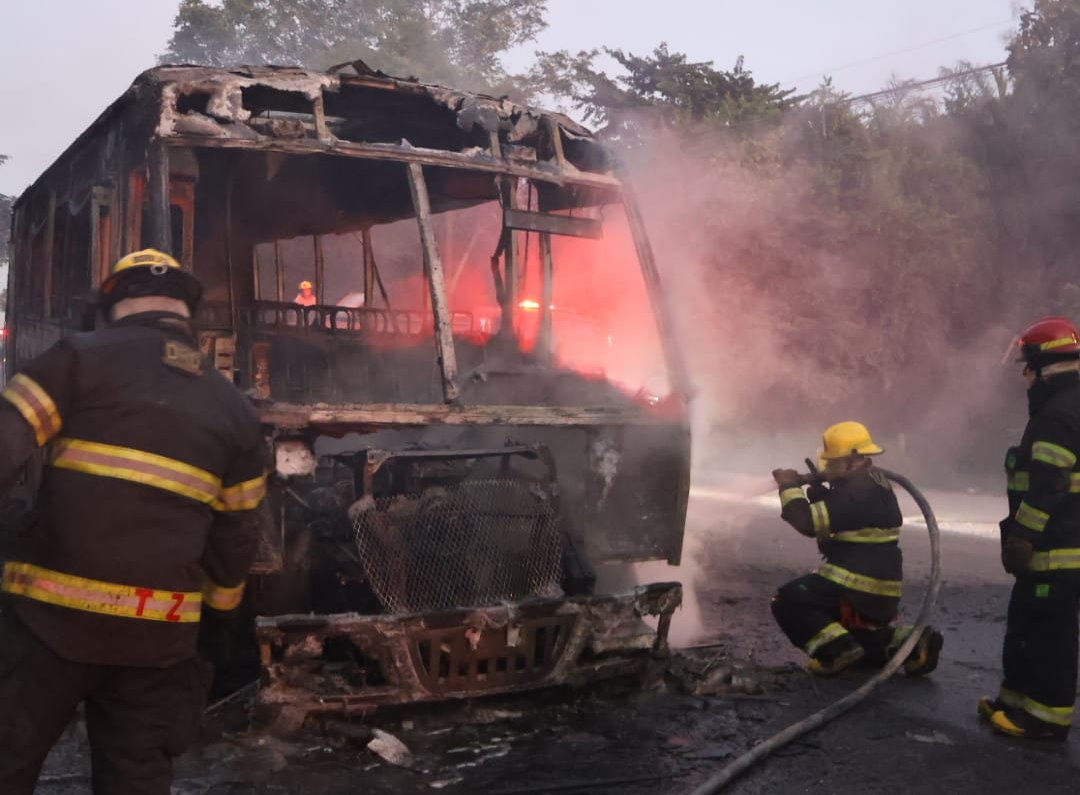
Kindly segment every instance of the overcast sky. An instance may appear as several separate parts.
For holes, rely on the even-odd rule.
[[[842,90],[859,93],[878,89],[893,76],[917,78],[934,77],[938,67],[966,59],[981,65],[1005,59],[1004,41],[1014,26],[1020,4],[1012,0],[564,0],[549,0],[549,26],[537,43],[512,54],[508,66],[524,70],[534,49],[588,49],[605,45],[644,54],[661,41],[697,60],[712,60],[720,67],[731,67],[740,53],[757,79],[810,90],[827,73]],[[18,194],[143,70],[153,65],[168,40],[179,0],[0,0],[0,151],[13,159],[0,168],[0,193]]]

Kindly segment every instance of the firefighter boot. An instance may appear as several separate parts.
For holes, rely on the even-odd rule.
[[[816,652],[810,659],[807,668],[812,674],[819,676],[833,676],[860,660],[865,654],[864,648],[853,638],[849,635],[845,635],[827,644]]]
[[[918,642],[904,663],[904,671],[907,676],[921,676],[931,673],[937,666],[941,650],[943,646],[943,634],[931,627],[927,627],[923,632]]]
[[[982,719],[990,721],[995,712],[1002,711],[1013,708],[1020,708],[1023,701],[1023,696],[1015,691],[1001,687],[996,697],[984,696],[979,699],[977,707],[979,715]]]
[[[977,707],[979,715],[984,720],[990,721],[994,713],[1005,710],[1007,706],[998,699],[988,696],[984,696],[979,699]]]
[[[1070,726],[1050,723],[1038,719],[1023,710],[1010,708],[996,711],[990,716],[990,725],[995,731],[1009,736],[1037,740],[1044,740],[1060,742],[1066,741]]]

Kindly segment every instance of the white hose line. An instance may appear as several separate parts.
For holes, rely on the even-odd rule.
[[[940,585],[940,542],[937,521],[929,504],[921,493],[906,477],[887,470],[878,470],[909,493],[918,505],[926,520],[931,545],[931,569],[930,582],[912,632],[881,670],[855,691],[760,743],[724,767],[692,791],[690,795],[711,795],[718,792],[742,773],[780,748],[843,714],[867,698],[877,687],[890,678],[903,664],[919,640],[928,623],[936,603]]]

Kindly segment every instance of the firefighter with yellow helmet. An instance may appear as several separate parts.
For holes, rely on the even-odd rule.
[[[814,675],[833,675],[859,661],[882,666],[911,633],[912,627],[895,626],[902,587],[902,557],[898,542],[903,518],[889,480],[872,465],[872,457],[884,452],[862,423],[850,421],[836,424],[824,431],[820,462],[828,486],[815,482],[804,492],[801,475],[790,469],[774,470],[782,507],[781,516],[802,535],[815,539],[825,562],[814,572],[783,585],[773,598],[771,608],[777,623],[790,640],[810,656],[808,668]],[[909,676],[930,673],[936,666],[943,641],[941,633],[927,627],[903,668]]]
[[[45,756],[82,703],[91,748],[95,794],[166,795],[170,789],[172,760],[196,738],[208,679],[195,647],[202,610],[229,611],[239,604],[257,540],[256,510],[265,494],[265,446],[255,414],[236,388],[204,360],[190,324],[202,287],[173,257],[153,249],[122,257],[101,286],[98,297],[106,326],[65,338],[21,369],[0,396],[0,489],[9,487],[38,449],[47,448],[34,519],[4,564],[2,582],[6,600],[0,619],[0,788],[5,795],[31,795]]]

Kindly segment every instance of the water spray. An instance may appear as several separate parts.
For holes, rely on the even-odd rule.
[[[936,519],[928,502],[922,494],[906,477],[888,470],[878,469],[886,477],[903,488],[915,501],[924,516],[929,534],[931,550],[931,567],[930,582],[919,611],[913,631],[880,671],[852,693],[763,741],[724,767],[692,791],[691,795],[711,795],[720,791],[738,776],[777,750],[845,713],[864,700],[901,667],[918,642],[927,626],[936,603],[940,586],[940,541]],[[807,460],[811,473],[800,475],[800,484],[805,485],[824,482],[828,479]]]

